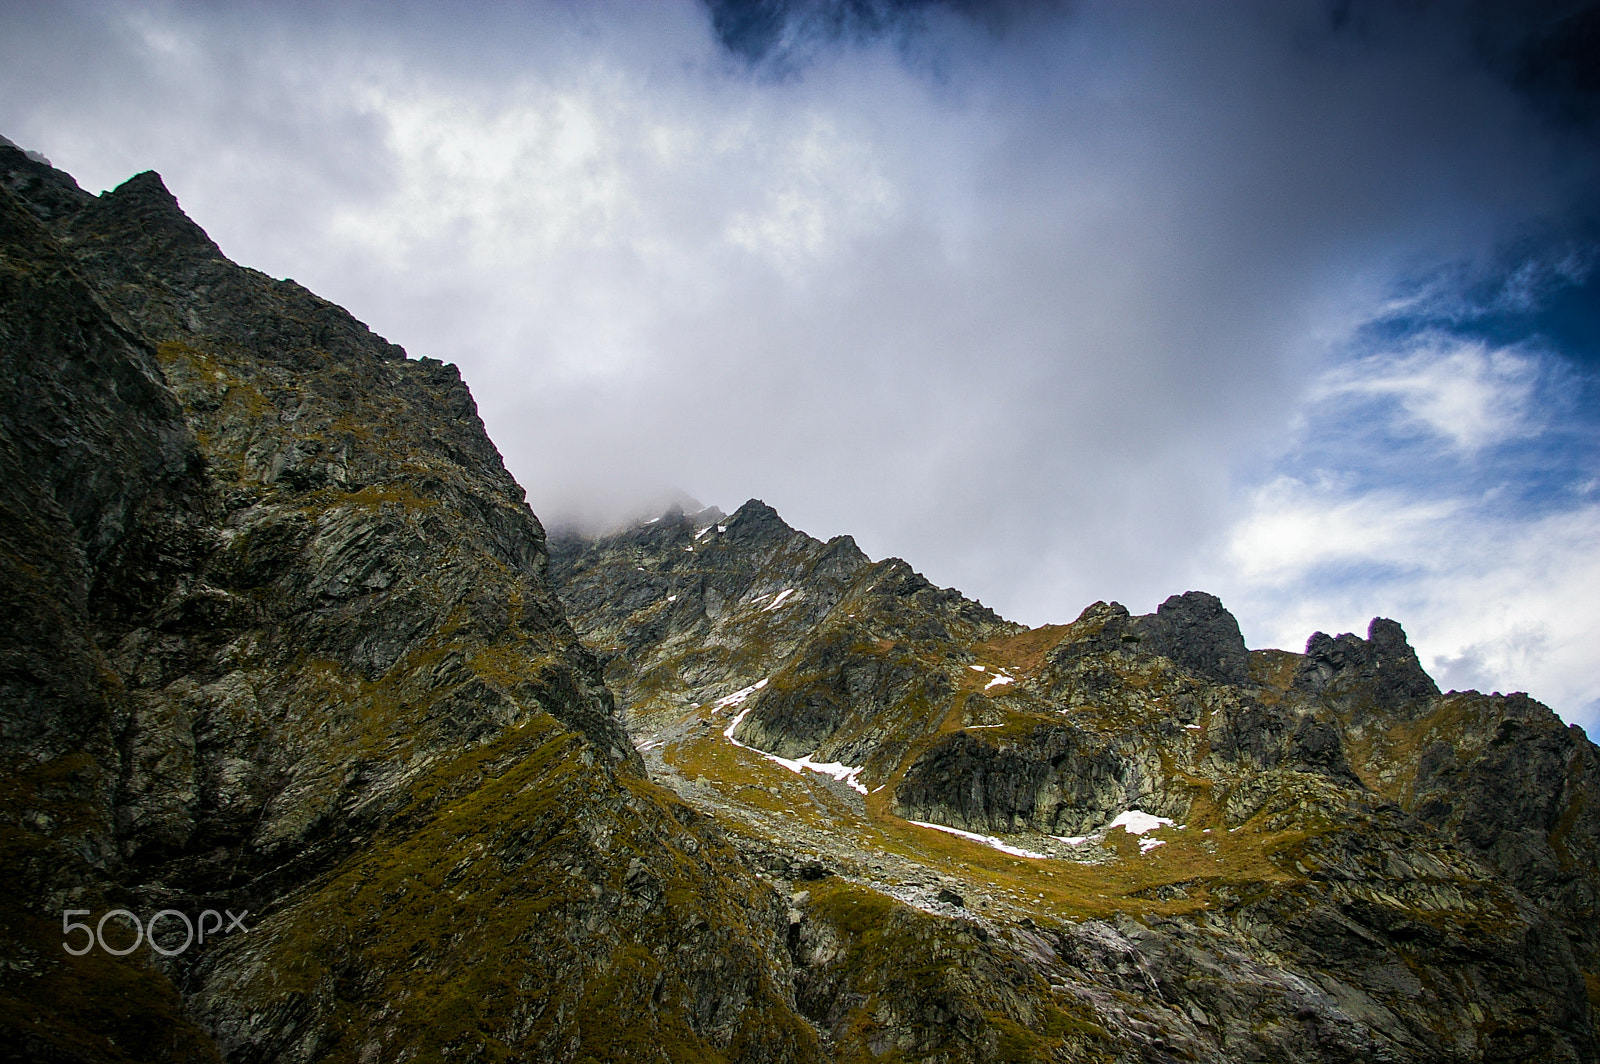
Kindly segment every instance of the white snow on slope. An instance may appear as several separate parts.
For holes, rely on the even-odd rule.
[[[993,677],[986,686],[985,690],[992,688],[998,685],[1008,684],[1014,682],[1014,677],[1001,674]]]
[[[1160,828],[1174,825],[1173,819],[1156,816],[1133,808],[1120,814],[1097,832],[1082,836],[1049,836],[1061,842],[1076,847],[1091,841],[1099,841],[1113,829],[1120,827],[1131,835],[1140,836]],[[1165,845],[1165,840],[1141,838],[1139,844],[1141,853],[1147,853],[1161,845]]]
[[[862,794],[868,793],[866,787],[857,779],[865,766],[851,766],[836,762],[819,763],[811,760],[811,754],[799,759],[783,758],[749,746],[734,738],[734,733],[754,706],[744,706],[723,731],[725,737],[736,746],[749,750],[798,774],[806,770],[829,776]],[[769,680],[763,679],[756,684],[728,696],[716,703],[715,708],[723,708],[742,704],[752,693],[765,687]]]
[[[776,609],[784,604],[785,600],[794,593],[794,589],[791,588],[780,591],[770,604],[765,607],[762,612],[767,612]]]
[[[755,751],[767,759],[775,762],[798,774],[804,769],[832,777],[864,795],[868,793],[867,788],[859,782],[859,775],[865,766],[850,766],[837,762],[818,763],[812,761],[810,755],[799,759],[788,759],[761,751]]]
[[[764,688],[768,684],[768,679],[764,679],[752,685],[735,692],[716,701],[712,707],[714,711],[740,705],[753,693]],[[741,713],[735,723],[742,719],[745,714]],[[731,727],[728,734],[731,739]]]
[[[1119,814],[1103,830],[1108,831],[1121,826],[1127,833],[1139,836],[1162,827],[1174,825],[1173,819],[1152,815],[1137,809],[1131,809]]]
[[[912,820],[907,823],[952,834],[966,839],[984,844],[1011,855],[1034,859],[1045,859],[1048,855],[1035,852],[1007,844],[996,838],[966,831],[943,825]]]

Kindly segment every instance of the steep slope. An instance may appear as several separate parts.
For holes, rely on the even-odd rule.
[[[575,637],[546,581],[544,534],[486,436],[455,368],[405,355],[305,289],[230,264],[151,173],[97,198],[17,150],[0,146],[4,372],[4,580],[24,619],[5,635],[5,793],[0,828],[9,892],[0,1018],[17,1059],[334,1060],[462,1055],[532,1059],[815,1060],[816,1034],[793,1013],[782,905],[698,816],[644,778],[592,658]],[[118,906],[145,920],[159,910],[248,912],[247,928],[187,949],[178,919],[161,925],[166,958],[144,947],[124,958],[63,950],[62,910],[88,910],[91,922]]]
[[[872,564],[848,536],[821,543],[791,528],[769,507],[753,499],[729,517],[713,509],[689,518],[677,510],[589,547],[577,540],[556,543],[551,569],[586,641],[606,655],[608,681],[637,707],[706,703],[767,680],[732,737],[783,757],[866,766],[864,780],[891,766],[901,743],[938,727],[932,708],[952,693],[952,665],[972,657],[963,647],[1021,629],[953,591],[936,588],[899,559]],[[721,706],[726,715],[745,704],[742,700]]]
[[[62,949],[62,910],[87,908],[98,913],[129,902],[115,875],[122,863],[118,822],[122,739],[135,708],[122,679],[109,664],[104,633],[114,617],[160,608],[177,560],[189,552],[191,515],[204,512],[203,472],[189,432],[146,344],[110,315],[70,259],[9,192],[0,191],[0,546],[0,596],[7,605],[7,623],[0,627],[0,802],[0,863],[8,882],[0,897],[5,955],[0,975],[0,1009],[8,1052],[18,1059],[214,1059],[210,1038],[188,1019],[174,983],[146,957],[121,960],[96,951],[78,957]]]
[[[847,969],[830,960],[841,947],[839,896],[894,898],[910,907],[885,921],[973,931],[967,953],[993,969],[1033,971],[1120,1051],[1203,1060],[1595,1060],[1593,1020],[1594,746],[1526,696],[1440,695],[1393,621],[1375,619],[1368,637],[1313,635],[1304,654],[1247,650],[1234,618],[1209,594],[1175,595],[1148,617],[1098,602],[1071,624],[1027,631],[916,577],[902,562],[869,563],[845,540],[818,544],[752,501],[731,517],[674,514],[601,538],[555,537],[551,569],[581,635],[595,648],[651,768],[700,808],[734,826],[741,844],[808,901],[795,909],[801,998],[856,971],[898,972],[906,946],[892,936],[854,938]],[[947,974],[900,988],[877,1022],[878,1045],[927,1046],[950,985]],[[1004,1016],[970,1018],[993,1039],[1027,1009],[1025,992]],[[809,1010],[838,1036],[867,1021]],[[975,1041],[950,1059],[984,1059]]]

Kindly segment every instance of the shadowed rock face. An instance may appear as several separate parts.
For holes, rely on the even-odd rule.
[[[116,993],[127,1012],[142,1019],[117,1032],[122,1050],[140,1059],[214,1059],[211,1038],[190,1020],[174,984],[147,964],[126,975],[103,957],[72,958],[60,948],[61,909],[91,906],[102,912],[126,901],[119,887],[123,740],[138,707],[105,653],[130,616],[160,609],[185,561],[204,549],[205,498],[200,456],[148,345],[125,323],[112,317],[72,260],[10,192],[0,191],[0,548],[0,594],[9,615],[0,629],[0,773],[7,779],[0,843],[7,888],[0,903],[7,962],[0,1000],[12,1054],[25,1058],[96,1059],[109,1031],[80,1027],[97,994]],[[153,838],[182,832],[187,797],[174,793],[149,828]],[[176,743],[162,752],[174,768],[193,766],[192,744]],[[73,201],[51,182],[48,206]],[[43,169],[14,149],[0,148],[35,170]]]
[[[1340,708],[1388,714],[1408,712],[1423,707],[1440,693],[1434,681],[1424,672],[1399,623],[1385,618],[1373,618],[1365,640],[1348,633],[1332,637],[1318,631],[1310,637],[1292,686]]]
[[[1248,681],[1248,653],[1236,620],[1217,597],[1203,592],[1192,591],[1170,597],[1158,607],[1156,614],[1139,618],[1133,630],[1142,637],[1142,649],[1168,658],[1181,667],[1222,683],[1240,684]]]
[[[332,303],[229,262],[151,173],[97,198],[13,148],[0,147],[0,582],[15,613],[0,636],[0,848],[8,881],[0,1003],[6,1058],[72,1061],[422,1059],[487,1048],[522,1059],[710,1059],[732,1047],[747,1060],[816,1059],[817,1035],[795,1014],[781,903],[698,816],[645,779],[592,656],[576,638],[547,582],[545,535],[487,438],[455,367],[409,358]],[[146,918],[158,910],[248,909],[248,930],[163,958],[143,948],[125,958],[62,951],[62,910],[120,908]]]
[[[979,832],[1008,832],[1038,829],[1048,834],[1085,835],[1139,801],[1137,766],[1098,736],[1067,727],[1042,727],[1019,742],[997,745],[984,742],[977,733],[960,732],[937,744],[912,764],[895,794],[896,810],[908,819],[939,822]]]
[[[1161,655],[1183,670],[1217,683],[1241,684],[1249,681],[1248,653],[1236,620],[1214,595],[1193,591],[1169,597],[1152,615],[1132,616],[1118,603],[1096,603],[1079,618],[1081,636],[1062,642],[1053,653],[1059,664],[1094,654],[1117,653],[1127,658],[1139,655]]]

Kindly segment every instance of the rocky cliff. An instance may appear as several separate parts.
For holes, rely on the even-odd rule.
[[[505,470],[454,367],[408,355],[305,289],[229,262],[152,173],[94,197],[37,157],[0,143],[0,575],[10,623],[0,630],[1,1054],[15,1060],[1063,1061],[1584,1061],[1596,1059],[1596,747],[1531,698],[1438,692],[1391,620],[1358,635],[1312,635],[1304,653],[1248,650],[1221,602],[1193,591],[1142,617],[1100,602],[1069,624],[1029,630],[842,537],[820,543],[754,499],[734,512],[670,513],[602,537],[547,536]]]
[[[503,467],[453,366],[411,358],[311,292],[229,263],[151,173],[97,198],[16,149],[0,148],[0,318],[5,600],[15,605],[3,648],[5,947],[0,1013],[17,1060],[380,1060],[459,1054],[468,1059],[814,1059],[817,1036],[794,1012],[782,906],[696,814],[645,778],[591,655],[577,640],[547,582],[544,532]],[[91,923],[115,907],[146,920],[159,910],[247,912],[246,929],[185,948],[176,917],[161,924],[171,958],[143,946],[125,957],[63,949],[63,911],[88,910]],[[101,930],[115,949],[134,936],[121,916]]]

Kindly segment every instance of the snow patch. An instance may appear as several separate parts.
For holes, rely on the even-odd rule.
[[[1049,836],[1054,839],[1067,845],[1077,847],[1093,841],[1100,841],[1112,830],[1119,827],[1131,835],[1140,836],[1163,827],[1175,826],[1172,819],[1153,815],[1137,809],[1124,811],[1094,834],[1079,836]],[[1141,853],[1146,853],[1158,846],[1165,844],[1165,840],[1141,838],[1139,842]],[[1182,830],[1183,825],[1176,825],[1178,830]]]
[[[985,687],[985,691],[998,685],[1008,684],[1014,682],[1014,677],[1007,675],[1001,674],[993,677]]]
[[[783,590],[776,595],[771,603],[764,608],[761,612],[767,612],[778,608],[794,593],[794,589],[790,588]]]
[[[714,711],[728,708],[742,704],[751,694],[764,688],[768,683],[769,679],[763,679],[755,684],[739,690],[716,701],[712,707]],[[741,713],[735,723],[743,718],[744,713]],[[744,712],[748,712],[747,708]]]
[[[981,673],[986,671],[984,665],[969,665],[970,669]]]
[[[836,762],[814,762],[810,755],[797,759],[783,758],[749,746],[734,738],[734,733],[754,706],[745,706],[731,721],[722,734],[737,747],[749,750],[798,774],[807,770],[831,777],[864,795],[868,793],[866,787],[859,782],[859,774],[864,770],[864,766],[851,766]],[[764,679],[755,684],[716,702],[716,709],[740,705],[754,692],[765,687],[769,680]]]
[[[858,781],[859,774],[864,770],[864,766],[850,766],[837,762],[818,763],[811,760],[811,755],[798,759],[788,759],[757,750],[764,758],[773,761],[798,774],[806,770],[829,776],[864,795],[868,793],[867,788]]]
[[[1119,814],[1103,830],[1108,831],[1121,826],[1127,833],[1138,836],[1157,829],[1175,824],[1172,819],[1152,815],[1137,809],[1131,809]]]
[[[1011,855],[1034,859],[1046,859],[1048,855],[1035,852],[1007,844],[996,838],[966,831],[943,825],[911,820],[911,824],[952,834],[966,839],[984,844]]]

